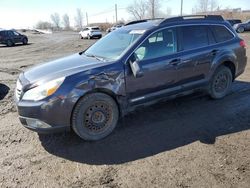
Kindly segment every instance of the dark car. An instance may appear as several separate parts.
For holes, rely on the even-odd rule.
[[[232,25],[230,26],[235,26],[233,25],[241,23],[243,22],[239,19],[229,19],[225,21],[227,21]]]
[[[25,35],[23,35],[18,32],[14,30],[0,30],[0,43],[3,44],[4,44],[10,47],[11,46],[15,45],[17,43],[21,43],[25,45],[28,44],[28,37]]]
[[[243,33],[245,31],[250,31],[250,20],[247,21],[242,23],[239,23],[234,25],[234,29],[239,33]]]
[[[112,27],[107,29],[106,32],[108,33],[113,31],[119,28],[123,27],[123,25],[122,24],[118,24],[113,26]]]
[[[82,138],[86,140],[98,140],[110,134],[116,126],[119,118],[138,107],[146,105],[199,91],[205,91],[214,99],[220,99],[227,95],[235,78],[244,72],[247,61],[245,43],[228,23],[220,16],[189,16],[169,18],[162,20],[141,20],[123,27],[107,35],[86,50],[77,54],[34,67],[21,74],[17,82],[16,93],[16,101],[21,122],[26,127],[38,132],[52,132],[71,128]]]

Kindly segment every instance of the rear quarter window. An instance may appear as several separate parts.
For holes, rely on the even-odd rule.
[[[208,32],[207,28],[204,24],[204,26],[194,25],[190,25],[192,26],[183,26],[181,27],[182,49],[183,50],[188,50],[195,49],[207,46],[209,45]]]
[[[215,25],[217,26],[210,26],[213,32],[215,39],[217,43],[224,42],[230,40],[234,38],[234,36],[225,26],[221,26],[217,25],[219,26]]]

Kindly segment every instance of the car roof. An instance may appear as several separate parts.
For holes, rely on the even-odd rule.
[[[191,16],[186,16],[172,17],[164,19],[162,18],[142,20],[133,21],[128,23],[123,27],[119,30],[149,30],[154,28],[158,28],[167,26],[171,26],[189,24],[197,24],[201,23],[206,24],[215,24],[213,23],[220,24],[224,24],[226,23],[222,16],[218,15],[189,15]]]

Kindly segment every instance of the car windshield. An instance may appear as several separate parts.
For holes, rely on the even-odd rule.
[[[115,60],[119,59],[126,50],[143,34],[139,32],[121,30],[119,31],[115,31],[107,35],[102,39],[98,41],[87,50],[83,53],[87,56],[89,56],[99,58],[107,61],[110,60]]]

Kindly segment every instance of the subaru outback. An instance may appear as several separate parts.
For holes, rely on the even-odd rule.
[[[64,130],[72,130],[84,140],[99,140],[110,134],[116,126],[119,118],[138,107],[143,106],[182,95],[190,94],[198,90],[206,91],[214,99],[220,99],[227,95],[235,78],[244,72],[247,61],[245,43],[237,34],[227,21],[220,16],[212,15],[205,16],[189,16],[155,20],[142,20],[129,23],[125,26],[107,35],[87,49],[79,53],[31,68],[19,76],[16,88],[16,102],[21,123],[27,128],[38,132],[47,133]]]

